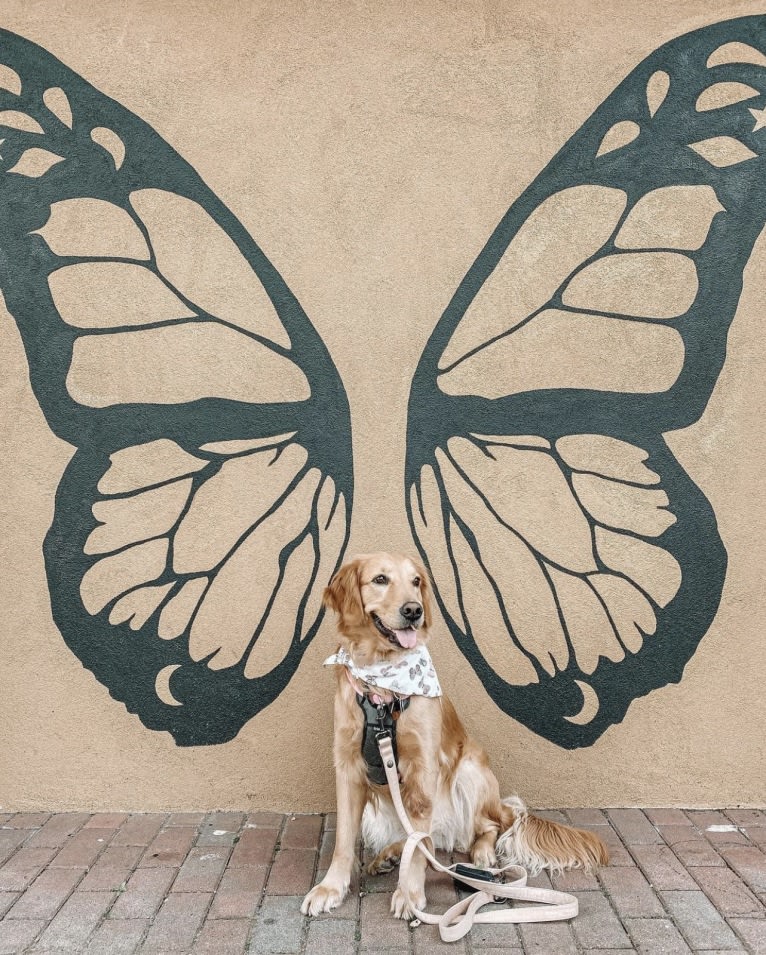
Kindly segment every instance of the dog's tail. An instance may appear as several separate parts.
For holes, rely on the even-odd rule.
[[[607,847],[599,837],[591,832],[574,828],[532,815],[518,796],[502,800],[503,818],[503,831],[496,843],[496,853],[503,863],[515,863],[524,866],[532,876],[545,869],[558,873],[569,868],[584,868],[587,872],[607,863],[609,859]]]

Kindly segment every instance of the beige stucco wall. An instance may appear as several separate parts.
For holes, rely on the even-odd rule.
[[[505,210],[565,141],[642,58],[668,39],[725,17],[762,11],[759,3],[627,1],[541,4],[534,2],[327,4],[204,2],[8,2],[0,25],[44,46],[100,90],[143,118],[182,154],[251,232],[292,288],[330,351],[349,395],[354,440],[355,500],[348,553],[378,549],[413,551],[402,493],[405,417],[410,382],[425,342],[459,282]],[[333,802],[330,750],[332,675],[320,663],[333,648],[333,624],[326,619],[286,690],[229,744],[179,749],[168,734],[149,731],[88,672],[64,643],[52,621],[41,548],[53,515],[55,488],[74,450],[52,434],[31,391],[23,349],[13,319],[0,316],[0,545],[2,552],[0,806],[4,809],[114,809],[289,808],[303,812],[330,808]],[[633,702],[625,719],[588,748],[566,751],[532,733],[498,710],[440,622],[431,646],[443,685],[489,751],[505,791],[519,791],[532,805],[762,805],[766,799],[763,738],[764,622],[766,611],[763,482],[766,367],[762,329],[766,295],[766,245],[761,241],[749,266],[722,373],[701,421],[668,437],[671,448],[713,505],[730,560],[721,609],[680,682]]]

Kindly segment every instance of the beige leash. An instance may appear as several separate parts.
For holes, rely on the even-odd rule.
[[[522,866],[511,864],[504,867],[481,870],[504,880],[497,882],[472,877],[455,871],[457,865],[443,866],[429,851],[423,843],[430,834],[414,830],[402,802],[397,770],[390,736],[380,735],[378,743],[393,803],[400,821],[408,835],[400,862],[400,882],[406,882],[407,872],[416,849],[422,853],[434,868],[477,890],[474,894],[456,903],[440,916],[415,909],[417,921],[438,925],[442,940],[448,942],[457,941],[469,932],[474,923],[515,923],[553,921],[574,918],[578,913],[578,899],[568,893],[526,886],[527,872]],[[483,906],[504,899],[534,902],[538,905],[514,908],[506,907],[495,911],[478,912]],[[512,874],[517,876],[511,882],[504,881],[505,877]]]

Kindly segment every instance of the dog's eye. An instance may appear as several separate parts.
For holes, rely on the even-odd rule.
[[[388,583],[388,579],[384,574],[379,574],[373,579],[373,583],[383,585]]]
[[[412,582],[415,587],[419,587],[421,583],[421,578],[419,577],[415,577]]]

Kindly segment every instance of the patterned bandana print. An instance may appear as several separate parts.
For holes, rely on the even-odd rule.
[[[399,696],[417,695],[434,698],[443,695],[429,651],[423,646],[417,646],[392,662],[383,662],[364,667],[356,665],[348,652],[342,649],[324,661],[324,666],[337,665],[346,666],[353,677],[371,686],[388,690]]]

